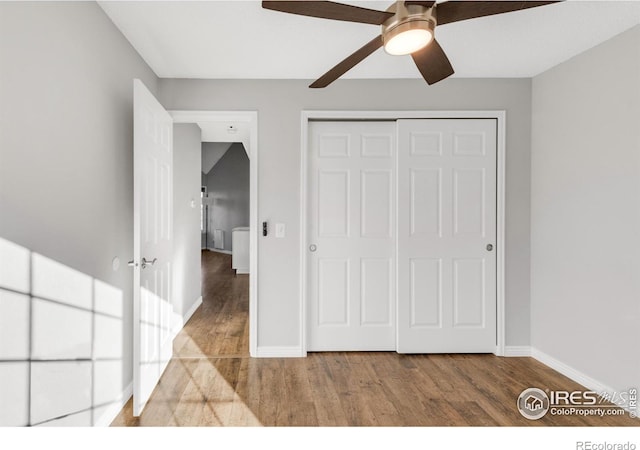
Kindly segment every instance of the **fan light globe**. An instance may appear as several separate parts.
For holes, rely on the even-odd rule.
[[[405,55],[413,53],[427,46],[433,38],[433,35],[429,29],[410,29],[390,37],[384,44],[384,48],[387,53],[391,55]]]
[[[411,17],[401,16],[398,18],[395,17],[387,23],[383,24],[383,28],[382,32],[384,48],[387,53],[393,55],[405,55],[413,53],[427,46],[434,38],[435,20],[430,16],[419,15]]]

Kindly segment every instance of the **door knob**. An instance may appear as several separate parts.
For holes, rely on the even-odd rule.
[[[147,267],[148,266],[153,266],[157,260],[157,258],[152,259],[154,260],[149,261],[145,258],[143,257],[141,262],[141,266],[143,269]]]
[[[487,252],[488,251],[492,251],[493,250],[493,246],[492,244],[488,244],[486,247]]]
[[[317,246],[315,244],[311,244],[309,247],[309,249],[311,252],[315,252],[317,250]]]
[[[133,260],[128,261],[128,266],[132,267],[136,267],[139,265]]]

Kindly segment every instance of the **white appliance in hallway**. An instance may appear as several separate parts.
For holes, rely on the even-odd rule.
[[[394,350],[405,353],[494,352],[496,344],[496,258],[494,248],[496,236],[496,119],[421,119],[380,121],[310,121],[309,126],[309,150],[307,172],[307,351]]]
[[[135,79],[134,85],[134,259],[130,263],[134,270],[134,290],[133,325],[134,329],[133,394],[133,415],[139,416],[172,356],[172,335],[171,330],[173,309],[171,299],[171,283],[173,231],[173,120],[140,80]]]
[[[237,227],[232,230],[232,267],[236,272],[236,274],[248,274],[250,266],[249,262],[250,256],[249,247],[250,231],[250,227]]]

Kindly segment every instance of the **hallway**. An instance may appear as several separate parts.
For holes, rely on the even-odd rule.
[[[212,252],[203,252],[203,303],[174,341],[174,356],[140,418],[132,418],[132,401],[128,402],[111,426],[550,426],[637,426],[638,422],[626,414],[619,416],[555,416],[548,414],[541,419],[532,421],[521,416],[516,407],[516,399],[525,388],[534,387],[573,391],[585,388],[531,358],[500,358],[493,355],[402,355],[392,352],[356,352],[310,353],[307,358],[248,358],[248,276],[233,274],[230,256]]]
[[[231,255],[209,251],[202,251],[202,287],[203,301],[202,305],[193,315],[174,341],[174,357],[178,358],[201,357],[249,357],[249,275],[236,275],[231,268]]]

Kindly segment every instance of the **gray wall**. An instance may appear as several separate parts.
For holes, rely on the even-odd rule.
[[[250,183],[249,160],[242,143],[234,143],[206,176],[206,184],[208,189],[209,215],[209,248],[213,248],[213,230],[218,229],[224,230],[224,250],[232,251],[232,228],[249,226],[249,202],[250,198],[249,189]],[[206,148],[208,143],[203,143],[203,152]]]
[[[640,386],[640,360],[638,356],[640,315],[640,25],[534,78],[533,83],[532,218],[532,343],[534,347],[604,385],[619,390]]]
[[[531,81],[526,79],[451,79],[430,87],[420,80],[340,80],[326,89],[314,90],[308,88],[309,81],[289,80],[206,80],[162,79],[159,86],[160,100],[167,109],[188,110],[257,110],[259,114],[259,220],[286,223],[287,236],[276,240],[272,234],[259,240],[259,346],[299,346],[299,284],[296,280],[299,268],[300,178],[300,112],[306,109],[351,110],[355,109],[448,110],[507,110],[507,152],[506,259],[507,345],[528,345],[530,334],[529,268]]]
[[[173,283],[172,288],[174,312],[183,318],[201,296],[200,231],[201,144],[201,128],[196,124],[174,124],[174,148],[173,187],[174,191],[173,212],[174,237],[173,248]]]
[[[111,339],[120,345],[120,365],[116,373],[107,362],[95,364],[94,381],[105,378],[118,381],[115,392],[122,392],[132,379],[132,333],[131,312],[132,272],[126,263],[133,253],[132,218],[133,206],[132,105],[133,77],[141,78],[152,92],[156,91],[158,79],[96,3],[84,2],[56,3],[0,2],[0,179],[0,237],[24,247],[27,251],[36,252],[113,289],[115,306],[121,316]],[[72,377],[67,377],[57,387],[38,394],[42,401],[62,405],[53,398],[62,392],[66,399],[79,402],[73,408],[87,408],[84,389],[80,382],[75,385],[65,385]],[[97,350],[91,334],[83,334],[79,330],[74,338],[83,342],[68,342],[70,348],[90,346],[95,357]],[[32,412],[32,419],[44,420],[72,412],[64,409],[49,413]],[[80,416],[79,424],[98,420],[104,408]],[[120,267],[114,271],[111,260],[120,257]],[[89,293],[88,308],[99,299]],[[72,323],[59,323],[68,330],[75,329]],[[35,377],[31,388],[33,392],[41,380]],[[53,339],[62,340],[63,328]],[[79,290],[57,285],[73,293]],[[82,383],[92,381],[86,377],[80,376]],[[65,353],[70,360],[79,355]],[[65,423],[75,423],[72,415]],[[59,302],[69,300],[63,295]],[[2,408],[10,407],[4,400]]]

